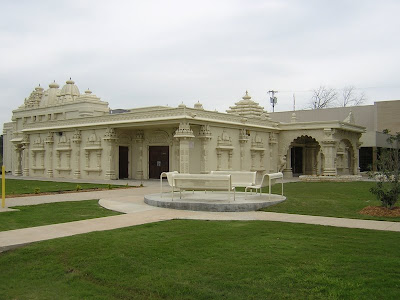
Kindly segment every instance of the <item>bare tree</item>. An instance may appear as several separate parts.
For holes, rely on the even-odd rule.
[[[359,95],[356,91],[356,88],[353,86],[347,86],[342,89],[341,98],[339,99],[337,104],[341,107],[354,106],[360,105],[364,103],[366,99],[365,93],[363,92],[359,93]]]
[[[324,86],[320,86],[317,90],[313,90],[313,95],[311,99],[310,100],[309,107],[312,109],[320,109],[329,107],[334,105],[337,100],[338,95],[336,90],[332,88],[328,88]]]

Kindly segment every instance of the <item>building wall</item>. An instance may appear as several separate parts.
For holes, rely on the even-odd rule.
[[[367,106],[344,107],[334,108],[330,108],[311,110],[299,110],[295,111],[297,120],[299,122],[324,121],[334,120],[338,120],[342,121],[346,119],[351,111],[352,112],[356,123],[358,125],[365,127],[367,131],[377,131],[377,126],[375,112],[375,105],[365,105]],[[272,120],[280,122],[290,123],[292,117],[293,111],[286,111],[282,112],[278,112],[270,113]],[[400,100],[398,104],[400,107]]]
[[[350,154],[340,149],[358,149],[358,141],[362,128],[353,124],[334,121],[330,122],[303,122],[310,121],[307,115],[314,111],[304,111],[298,116],[300,123],[281,124],[270,120],[268,116],[258,104],[250,100],[248,94],[238,103],[235,112],[245,112],[228,114],[204,110],[198,102],[193,109],[182,104],[176,108],[166,107],[152,107],[129,110],[120,114],[108,114],[108,104],[87,93],[62,102],[63,98],[55,104],[47,105],[38,104],[36,96],[42,90],[39,86],[24,105],[13,111],[12,123],[7,123],[4,128],[7,168],[16,175],[56,178],[118,179],[119,175],[120,147],[128,147],[128,178],[139,179],[149,179],[149,152],[152,146],[166,146],[169,150],[169,167],[166,171],[177,171],[185,173],[207,173],[213,170],[232,170],[255,171],[260,175],[267,172],[275,172],[290,168],[286,162],[295,138],[305,137],[304,143],[296,142],[304,148],[305,172],[314,172],[314,164],[318,161],[319,175],[338,175],[336,161],[345,165],[336,155],[344,157],[344,153],[354,161],[358,161],[358,151]],[[372,127],[368,108],[364,107],[366,117],[363,122]],[[341,116],[336,118],[343,121],[349,113],[341,111]],[[72,88],[73,81],[67,81],[67,87]],[[357,174],[357,170],[353,168],[352,173]],[[328,113],[331,119],[336,117]]]
[[[377,127],[377,131],[381,132],[386,129],[389,129],[391,133],[400,132],[400,99],[395,101],[387,101],[375,102],[376,111]]]

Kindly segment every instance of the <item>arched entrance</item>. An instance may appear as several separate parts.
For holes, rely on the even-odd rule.
[[[318,159],[318,155],[320,150],[320,146],[316,139],[309,136],[300,136],[291,142],[290,146],[288,150],[286,162],[286,168],[284,171],[287,177],[293,176],[308,175],[318,175],[320,168],[320,160]]]

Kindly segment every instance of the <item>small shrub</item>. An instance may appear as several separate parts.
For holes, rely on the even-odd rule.
[[[79,185],[76,186],[76,191],[78,191],[82,190],[82,187]]]
[[[35,188],[34,189],[34,194],[39,194],[40,193],[40,189],[41,188],[37,187]]]
[[[383,149],[377,161],[377,172],[369,175],[376,180],[376,185],[370,189],[370,192],[374,194],[381,203],[383,207],[389,208],[393,208],[398,200],[400,195],[400,163],[399,156],[400,132],[395,135],[390,135],[386,141],[393,147]],[[384,130],[383,133],[389,134],[389,130]]]
[[[107,187],[110,191],[112,188],[113,188],[111,184],[108,184]]]

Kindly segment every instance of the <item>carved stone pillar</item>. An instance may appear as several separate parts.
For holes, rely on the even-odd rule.
[[[190,128],[190,126],[187,122],[183,122],[181,123],[180,123],[179,127],[176,131],[174,137],[175,138],[179,139],[180,158],[179,161],[180,165],[179,170],[180,173],[189,173],[190,171],[190,166],[189,147],[189,143],[192,138],[194,138],[193,132]]]
[[[229,150],[228,153],[228,170],[232,170],[232,164],[233,150]]]
[[[334,137],[335,131],[334,129],[326,128],[325,127],[324,132],[325,138],[321,141],[324,155],[324,158],[322,174],[324,176],[337,176],[336,157],[336,151],[337,141]]]
[[[140,180],[138,179],[142,180],[143,178],[143,148],[144,134],[143,130],[138,130],[134,139],[135,143],[136,142],[138,150],[137,157],[136,180]]]
[[[22,149],[22,144],[14,144],[15,151],[14,154],[15,167],[14,168],[14,175],[17,176],[22,176],[22,153],[23,147]]]
[[[251,170],[254,170],[255,168],[255,154],[256,154],[253,150],[251,153]]]
[[[31,151],[31,155],[32,167],[35,168],[36,166],[36,153],[35,151]]]
[[[73,149],[73,154],[75,159],[73,169],[73,174],[74,178],[78,179],[81,178],[80,156],[81,149],[80,144],[81,146],[81,134],[79,130],[76,130],[72,138],[72,142],[74,146]]]
[[[336,145],[336,141],[323,141],[322,144],[323,144],[324,160],[324,167],[322,173],[323,176],[336,176],[337,174],[336,161],[336,150],[335,152]]]
[[[264,169],[264,156],[265,154],[262,150],[260,153],[260,168],[263,169]]]
[[[40,162],[41,166],[40,164],[40,168],[44,169],[45,155],[44,151],[41,151],[40,154],[41,157]]]
[[[114,160],[116,143],[117,139],[116,134],[113,128],[108,128],[103,139],[105,141],[106,147],[106,159],[107,157],[106,164],[105,179],[116,179],[115,168],[115,158]]]
[[[54,143],[53,134],[49,132],[44,142],[46,146],[46,150],[47,168],[47,177],[52,178],[54,173],[53,168],[53,145]]]
[[[270,133],[269,134],[269,171],[272,173],[280,170],[279,165],[280,161],[274,161],[275,154],[276,155],[278,155],[277,150],[274,149],[277,148],[277,134],[276,134],[272,132]]]
[[[244,165],[245,159],[245,147],[249,139],[245,129],[241,129],[240,132],[239,136],[240,150],[240,169],[242,172],[245,168],[245,163]]]
[[[66,151],[66,158],[67,164],[66,164],[68,169],[71,168],[71,151]]]
[[[89,151],[85,151],[85,165],[86,169],[89,169],[90,165],[90,153]]]
[[[208,125],[202,125],[200,131],[199,137],[201,140],[201,161],[200,172],[203,173],[208,173],[210,172],[209,163],[208,164],[209,158],[209,148],[208,150],[209,145],[209,141],[210,141],[212,137],[211,132]]]
[[[23,176],[29,176],[29,146],[30,142],[29,139],[29,135],[24,135],[23,141],[22,142],[24,153],[24,161]]]
[[[292,178],[293,176],[293,174],[291,164],[291,152],[292,148],[291,145],[288,149],[286,157],[286,167],[283,171],[284,177],[287,178]]]
[[[317,173],[317,164],[316,149],[317,151],[316,146],[314,146],[309,148],[310,157],[311,169],[311,175],[316,175]]]
[[[56,156],[57,168],[60,169],[61,167],[61,156],[60,151],[56,151]]]

